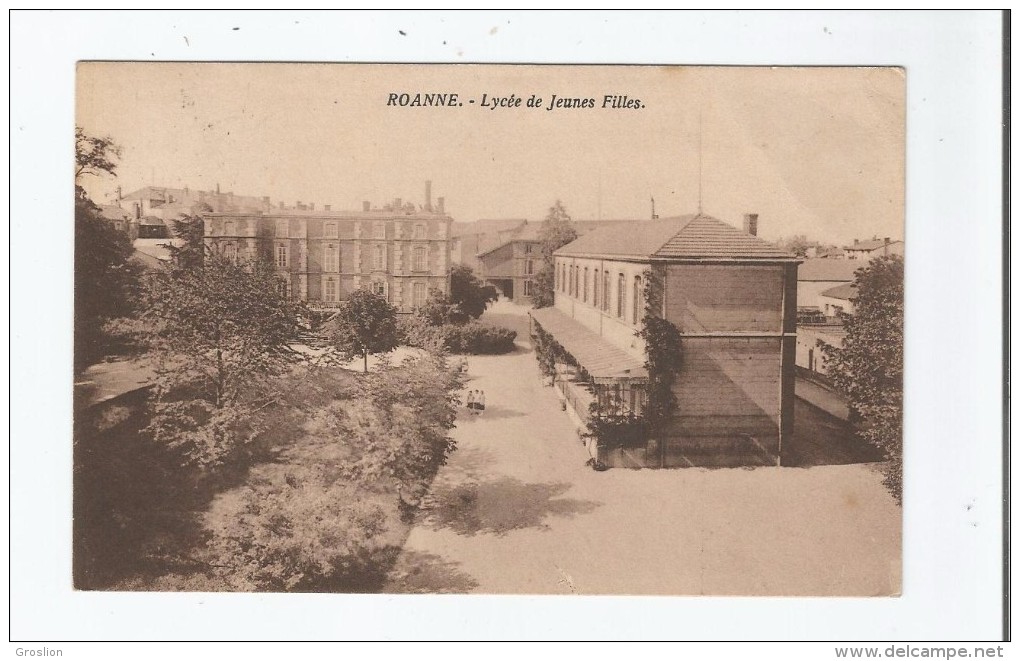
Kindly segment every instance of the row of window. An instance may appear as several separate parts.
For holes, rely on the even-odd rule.
[[[555,272],[556,281],[555,286],[558,291],[588,303],[608,314],[612,311],[618,318],[625,319],[627,314],[626,297],[627,280],[624,273],[617,273],[616,278],[615,298],[611,289],[611,276],[610,271],[561,263]],[[644,298],[641,276],[634,276],[632,282],[632,291],[630,311],[630,322],[635,325],[639,323],[643,314]]]
[[[339,280],[328,276],[323,283],[323,301],[330,303],[339,302]],[[412,300],[414,307],[420,307],[424,306],[427,300],[428,290],[426,283],[416,282],[412,284]],[[370,290],[374,293],[385,298],[388,302],[390,300],[388,284],[384,281],[373,281],[370,285]],[[285,286],[289,283],[284,282]]]
[[[412,250],[412,270],[416,272],[425,272],[429,270],[428,249],[419,245]],[[339,246],[327,245],[324,254],[324,272],[340,272]],[[383,270],[387,269],[386,246],[378,245],[373,248],[372,270]],[[275,263],[278,268],[285,269],[289,267],[289,246],[283,245],[277,245],[275,251]],[[236,263],[238,257],[237,244],[227,242],[224,246],[224,255],[231,261]]]
[[[289,238],[289,220],[276,220],[275,235],[278,238]],[[325,222],[324,227],[324,238],[339,238],[339,224],[334,222]],[[427,228],[425,224],[418,223],[413,226],[412,235],[413,239],[425,239],[427,234]],[[373,237],[377,239],[386,239],[386,223],[376,222],[373,226]],[[223,236],[235,236],[237,226],[233,220],[223,220]]]

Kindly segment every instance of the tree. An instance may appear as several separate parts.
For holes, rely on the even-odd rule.
[[[809,241],[805,235],[795,235],[788,238],[781,239],[776,243],[779,247],[800,257],[805,257],[809,248],[813,247],[817,247],[818,243],[814,241]]]
[[[464,311],[460,305],[454,302],[440,290],[431,288],[427,302],[414,313],[430,326],[439,326],[447,324],[465,324],[472,318]]]
[[[347,360],[360,355],[364,361],[363,372],[368,373],[367,360],[369,354],[387,353],[398,347],[400,336],[396,320],[396,311],[383,297],[363,289],[354,291],[335,317],[328,323],[332,330],[332,344]]]
[[[167,243],[173,269],[194,270],[203,266],[207,248],[204,241],[204,220],[199,216],[188,216],[171,220],[172,234],[183,241],[178,247]]]
[[[903,341],[903,260],[901,256],[875,258],[864,268],[857,271],[854,285],[857,291],[852,314],[840,313],[846,333],[841,347],[823,345],[829,375],[849,400],[852,418],[860,436],[880,449],[888,459],[884,483],[899,503],[902,497]]]
[[[183,450],[188,461],[205,466],[221,463],[239,445],[254,438],[258,432],[257,413],[274,400],[272,380],[298,358],[289,345],[296,335],[299,307],[284,296],[280,280],[270,264],[258,261],[237,265],[220,256],[209,255],[203,268],[191,270],[168,268],[150,275],[143,318],[147,323],[148,340],[156,360],[157,381],[154,396],[154,414],[149,430],[155,439]]]
[[[121,152],[109,138],[96,139],[86,136],[81,128],[76,128],[76,163],[74,219],[75,226],[74,313],[75,322],[74,345],[75,349],[74,366],[77,373],[97,360],[106,352],[109,336],[103,326],[113,319],[131,314],[135,288],[140,269],[129,260],[133,252],[132,244],[125,233],[115,230],[111,224],[103,218],[98,207],[90,200],[78,181],[83,175],[116,174],[112,158]]]
[[[541,244],[542,264],[535,276],[533,288],[532,300],[535,307],[548,307],[554,303],[555,269],[553,252],[576,239],[578,235],[570,217],[561,203],[558,199],[543,221],[539,234]]]
[[[482,315],[490,303],[498,300],[498,292],[494,286],[486,284],[474,275],[472,268],[466,265],[457,264],[452,267],[451,272],[450,300],[472,318],[477,319]]]
[[[94,137],[87,135],[82,127],[75,127],[75,159],[76,163],[75,178],[77,196],[82,198],[86,197],[84,190],[78,186],[79,180],[83,175],[100,176],[104,173],[114,177],[116,166],[115,160],[121,156],[121,148],[109,137]]]

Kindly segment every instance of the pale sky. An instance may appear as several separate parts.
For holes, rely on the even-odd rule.
[[[433,180],[433,198],[445,196],[447,210],[457,221],[510,217],[540,220],[557,198],[574,218],[648,218],[653,195],[659,216],[689,213],[698,209],[700,122],[702,210],[738,227],[744,212],[759,213],[759,235],[770,239],[797,234],[842,245],[856,238],[904,237],[904,74],[899,69],[603,66],[87,63],[78,66],[77,123],[92,135],[109,135],[124,148],[117,177],[84,182],[98,202],[120,185],[126,193],[148,184],[230,191],[294,204],[298,200],[341,209],[360,209],[362,199],[379,206],[397,197],[422,204],[425,179]],[[452,108],[386,107],[389,93],[457,93],[464,106]],[[492,96],[543,97],[543,108],[482,109],[482,93]],[[545,109],[552,95],[595,99],[595,109]],[[602,109],[603,96],[611,93],[640,100],[644,109]]]

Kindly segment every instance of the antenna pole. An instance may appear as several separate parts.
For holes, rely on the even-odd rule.
[[[702,112],[699,107],[699,121],[698,144],[698,163],[699,167],[698,178],[698,214],[700,215],[703,210],[703,169],[702,120]]]

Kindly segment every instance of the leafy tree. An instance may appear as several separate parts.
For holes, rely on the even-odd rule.
[[[77,186],[81,177],[86,175],[100,176],[104,173],[115,177],[116,164],[115,160],[121,156],[121,148],[109,137],[94,137],[87,135],[82,127],[75,127],[75,159],[76,163],[75,178],[77,197],[86,197],[83,190]]]
[[[258,433],[257,413],[273,400],[272,379],[298,358],[288,344],[296,336],[299,307],[282,295],[279,278],[270,265],[261,261],[237,265],[211,254],[202,269],[184,270],[169,268],[152,275],[147,287],[144,317],[148,327],[148,340],[156,360],[157,382],[154,397],[154,415],[149,430],[156,440],[181,449],[189,461],[204,466],[219,464],[239,445],[253,439]]]
[[[446,324],[463,324],[468,322],[471,318],[460,306],[438,289],[431,289],[426,303],[414,313],[430,326],[438,326]]]
[[[564,245],[576,239],[578,235],[570,217],[561,203],[558,199],[543,221],[539,234],[541,244],[542,264],[535,276],[533,288],[532,300],[535,307],[548,307],[554,303],[555,269],[553,252]]]
[[[76,163],[74,221],[75,225],[74,314],[75,319],[74,358],[75,372],[80,371],[100,358],[106,351],[110,338],[104,327],[111,320],[131,314],[135,288],[140,270],[130,259],[133,252],[132,244],[125,233],[118,231],[102,216],[99,209],[89,198],[78,182],[83,175],[116,174],[113,158],[121,153],[109,138],[94,139],[86,136],[81,128],[76,128]]]
[[[171,259],[171,263],[174,269],[193,270],[203,266],[207,248],[204,241],[204,220],[199,216],[191,216],[171,220],[172,235],[182,240],[182,244],[178,246],[167,244]]]
[[[777,242],[778,246],[800,257],[805,257],[809,248],[818,246],[817,242],[808,240],[806,235],[795,235],[789,238],[781,239]]]
[[[902,498],[903,343],[903,260],[901,256],[875,258],[864,268],[857,271],[854,285],[857,289],[853,314],[840,313],[846,333],[842,347],[823,345],[828,372],[838,388],[848,397],[854,423],[862,437],[883,451],[888,460],[884,483],[899,502]]]
[[[451,274],[450,300],[472,318],[477,319],[482,315],[490,303],[498,300],[498,293],[495,287],[487,284],[475,276],[471,266],[457,264],[452,267]]]
[[[383,297],[364,289],[355,290],[333,319],[328,323],[332,331],[332,345],[347,360],[360,355],[363,359],[363,372],[368,373],[367,359],[369,354],[389,353],[399,345],[400,335],[397,326],[397,312]]]
[[[452,369],[442,355],[425,355],[406,360],[398,367],[380,371],[361,381],[359,394],[339,404],[335,411],[335,427],[339,437],[350,450],[350,459],[345,466],[345,474],[358,481],[373,484],[384,478],[392,479],[403,485],[417,498],[421,495],[436,471],[456,448],[456,442],[447,434],[455,425],[459,400],[458,392],[463,384],[459,370]]]

